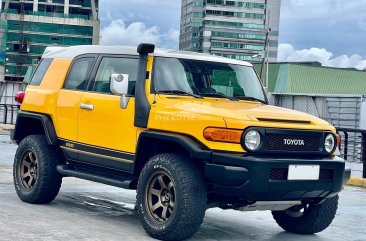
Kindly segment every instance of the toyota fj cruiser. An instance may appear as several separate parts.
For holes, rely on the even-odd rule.
[[[251,64],[226,58],[195,53],[163,50],[155,51],[155,45],[142,44],[136,47],[78,46],[60,49],[44,54],[25,92],[18,93],[15,99],[22,104],[11,139],[18,145],[14,163],[14,181],[18,197],[25,202],[37,204],[51,202],[58,194],[63,177],[75,177],[124,188],[137,190],[137,211],[141,222],[147,233],[155,238],[163,240],[179,240],[191,237],[201,225],[207,208],[217,207],[241,210],[271,210],[276,221],[283,229],[293,233],[308,234],[320,232],[330,225],[336,213],[339,193],[345,181],[345,161],[335,155],[339,140],[335,129],[327,122],[307,114],[268,105],[267,97]]]

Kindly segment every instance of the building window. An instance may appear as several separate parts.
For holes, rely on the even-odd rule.
[[[196,2],[194,3],[194,7],[198,7],[199,8],[204,6],[204,5],[203,1],[199,1],[201,2]]]
[[[212,36],[217,37],[233,38],[236,39],[252,39],[261,40],[265,40],[265,38],[266,38],[264,34],[252,34],[240,33],[222,32],[213,31],[212,34]]]
[[[194,12],[193,14],[193,18],[203,18],[203,13],[201,12]]]
[[[251,50],[262,51],[264,50],[264,46],[263,45],[259,45],[243,44],[230,43],[218,42],[212,42],[212,47],[221,48],[239,49]]]
[[[201,27],[202,26],[202,22],[193,22],[192,25],[192,27]]]
[[[265,29],[265,28],[264,24],[246,23],[231,22],[221,21],[206,20],[203,24],[206,26],[219,26],[236,28],[240,28],[257,29]]]

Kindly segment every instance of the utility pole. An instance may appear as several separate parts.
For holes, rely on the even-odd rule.
[[[266,65],[266,72],[265,87],[268,88],[269,88],[269,51],[269,41],[271,33],[270,22],[270,10],[268,7],[268,0],[265,1],[266,7],[265,14],[266,22],[265,27],[266,25],[266,40],[265,47],[266,55],[265,53]]]

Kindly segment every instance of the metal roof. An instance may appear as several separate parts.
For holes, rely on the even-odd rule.
[[[42,57],[45,58],[74,58],[80,55],[85,54],[115,54],[134,55],[138,55],[136,46],[113,46],[91,45],[82,45],[80,46],[76,46],[61,48],[53,49],[51,48],[47,49]],[[249,66],[253,66],[249,63],[244,61],[236,60],[218,56],[200,53],[185,51],[181,51],[165,49],[156,49],[153,56],[164,57],[198,60],[231,64]]]
[[[327,67],[295,63],[271,63],[269,67],[269,88],[270,92],[283,93],[310,94],[335,94],[342,95],[346,94],[355,95],[362,95],[366,94],[366,71],[362,71],[353,69],[347,69]],[[256,64],[255,66],[258,71],[260,69],[260,65]]]

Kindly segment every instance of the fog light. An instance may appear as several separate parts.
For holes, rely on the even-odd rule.
[[[245,136],[244,143],[245,147],[249,150],[254,151],[258,149],[261,143],[261,138],[259,132],[255,130],[250,130]]]
[[[328,153],[332,153],[334,150],[336,144],[335,141],[334,135],[330,134],[328,134],[325,139],[325,144],[324,142],[325,149]]]

